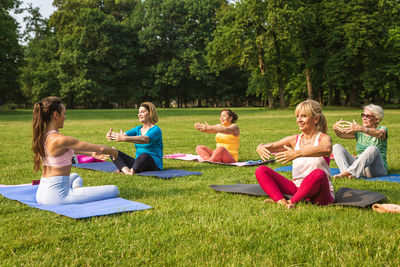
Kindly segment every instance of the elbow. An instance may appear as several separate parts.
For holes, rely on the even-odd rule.
[[[379,132],[377,138],[380,139],[384,140],[385,138],[386,140],[386,134],[380,131]]]
[[[332,152],[332,146],[327,146],[325,149],[325,153],[326,155],[330,155]]]

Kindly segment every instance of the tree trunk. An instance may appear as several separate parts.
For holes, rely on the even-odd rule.
[[[331,86],[329,86],[328,93],[328,105],[333,105],[333,90]]]
[[[279,63],[280,49],[276,36],[273,34],[274,41],[274,45],[276,52],[275,63],[277,68],[276,73],[277,71],[277,79],[279,91],[280,105],[281,107],[285,107],[286,106],[284,94],[284,87],[282,75],[282,70]]]
[[[305,73],[306,73],[307,89],[308,93],[308,97],[309,99],[313,99],[313,92],[312,83],[310,77],[310,72],[308,68],[306,68]]]
[[[259,49],[259,55],[258,53],[259,63],[259,68],[263,77],[265,74],[265,65],[263,61],[263,53],[262,49]],[[274,108],[274,101],[271,90],[267,89],[269,90],[266,89],[268,98],[268,103],[270,108]]]

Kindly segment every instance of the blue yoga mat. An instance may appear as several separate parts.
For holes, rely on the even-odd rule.
[[[363,178],[364,180],[373,181],[393,182],[400,183],[400,174],[391,174],[387,176],[376,177],[372,178]],[[275,169],[275,171],[281,171],[283,172],[288,171],[292,171],[292,166],[285,166]],[[340,173],[339,169],[337,168],[332,168],[330,169],[331,175],[335,175]]]
[[[36,200],[37,185],[27,185],[23,186],[18,186],[0,187],[0,194],[7,198],[21,202],[34,208],[49,211],[72,218],[77,219],[99,216],[132,211],[148,209],[152,208],[151,206],[137,202],[132,201],[121,198],[113,198],[97,201],[80,204],[56,205],[42,205],[37,203]]]
[[[194,175],[200,175],[203,173],[199,172],[195,172],[182,170],[168,169],[170,170],[156,171],[151,171],[139,173],[136,173],[136,175],[147,176],[153,176],[164,179],[167,179],[175,177]],[[73,164],[72,166],[74,167],[87,169],[100,171],[107,172],[113,172],[117,170],[117,167],[111,162],[99,162],[95,163],[89,163]]]
[[[365,180],[372,181],[376,181],[389,182],[393,182],[400,183],[400,174],[391,174],[389,175],[380,177],[368,178],[364,178]]]
[[[288,166],[286,166],[280,167],[276,169],[275,170],[275,171],[279,171],[283,172],[288,171],[292,171],[292,166],[290,165]],[[331,175],[336,175],[340,173],[339,169],[337,168],[330,168],[330,171]]]

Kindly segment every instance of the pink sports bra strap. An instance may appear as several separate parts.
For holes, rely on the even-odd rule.
[[[49,131],[46,135],[44,144],[45,156],[43,160],[43,165],[46,166],[55,166],[55,167],[59,166],[59,167],[71,165],[72,163],[72,157],[74,154],[74,150],[72,149],[68,149],[63,155],[55,157],[53,157],[50,153],[47,148],[47,139],[49,135],[55,132],[58,132],[55,130],[51,130],[53,131]]]
[[[57,132],[58,134],[58,131],[54,130],[49,131],[47,134],[46,133],[44,144],[44,148],[46,156],[46,157],[48,156],[52,157],[51,153],[48,151],[47,146],[47,140],[49,136],[53,133]]]

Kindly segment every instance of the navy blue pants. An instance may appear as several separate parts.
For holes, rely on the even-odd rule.
[[[148,171],[160,171],[154,160],[149,154],[145,153],[143,153],[139,156],[136,159],[120,151],[118,151],[118,156],[115,160],[111,161],[117,166],[117,168],[121,171],[123,167],[133,168],[134,173],[138,173]]]

